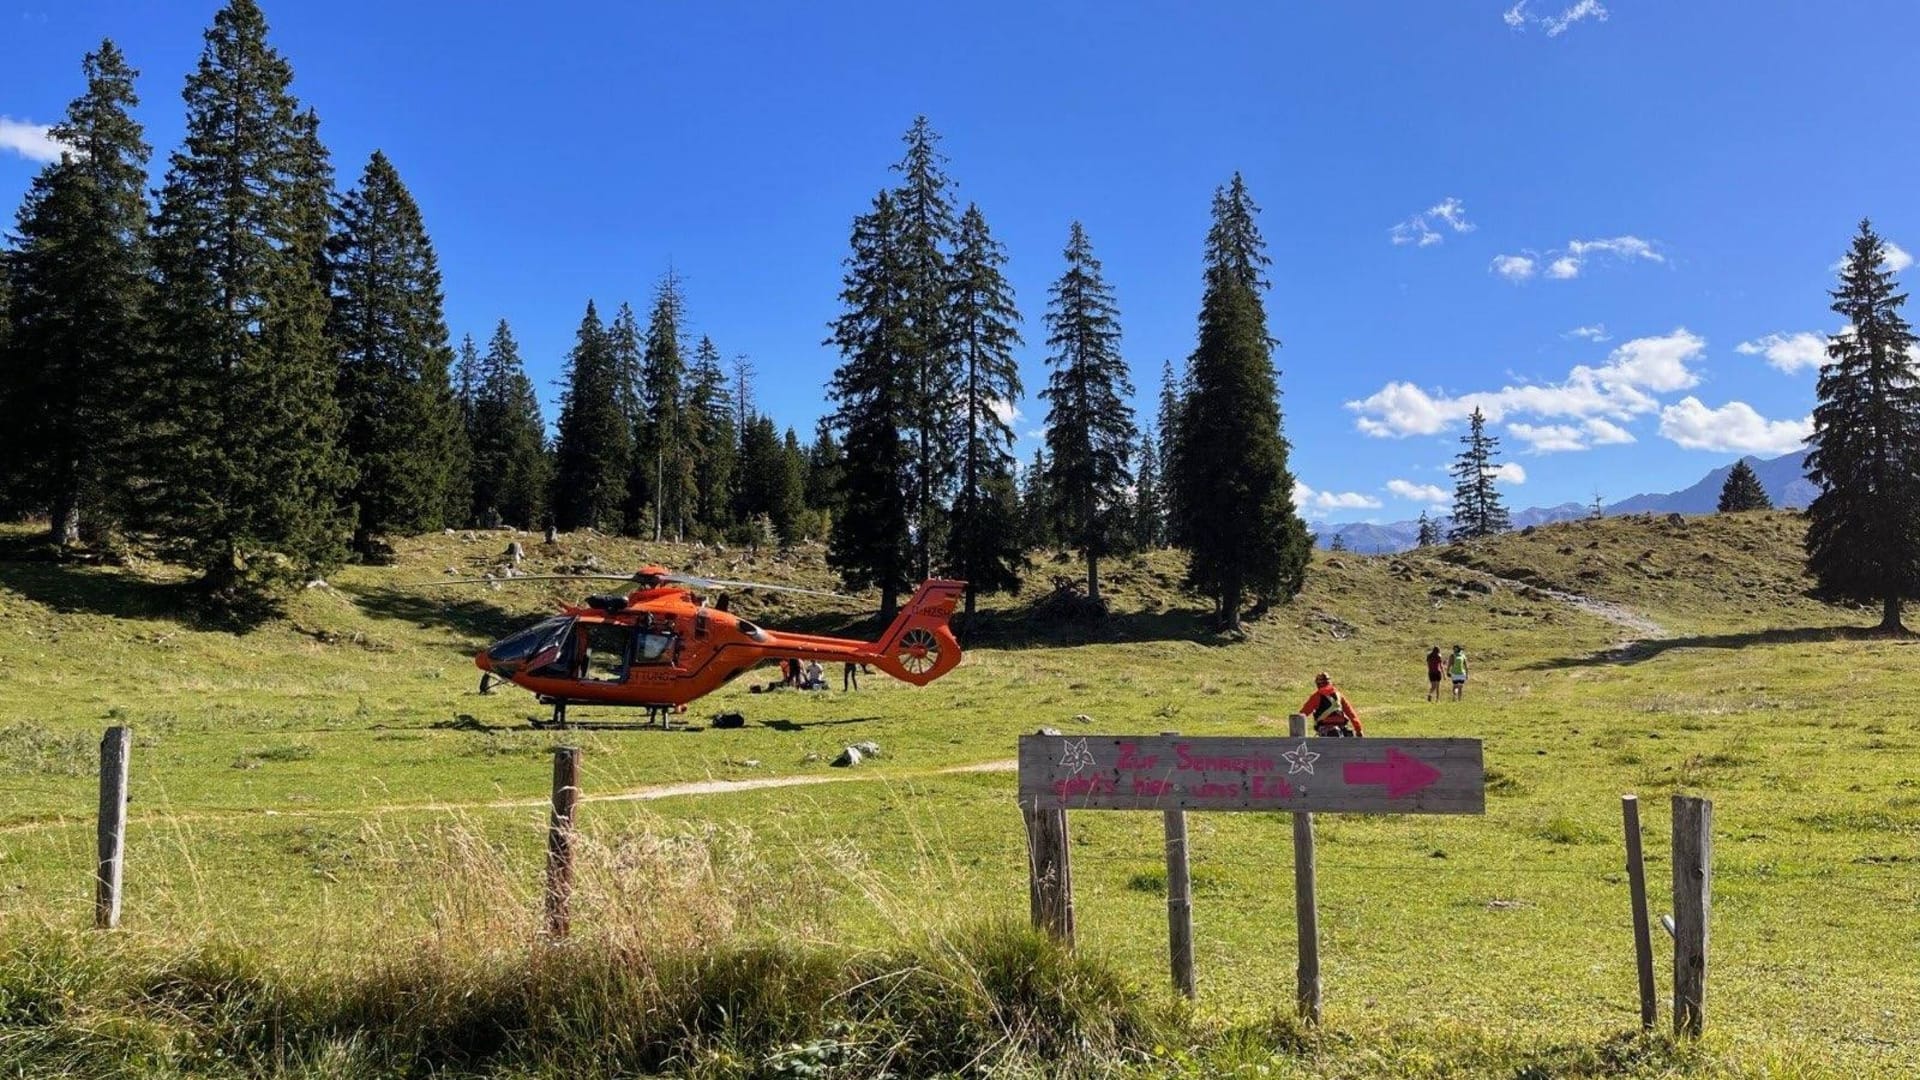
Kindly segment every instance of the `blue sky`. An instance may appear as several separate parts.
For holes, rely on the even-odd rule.
[[[295,68],[297,94],[317,108],[344,185],[381,147],[420,200],[444,267],[449,325],[483,340],[498,317],[510,319],[547,402],[586,299],[642,306],[669,265],[686,279],[693,329],[757,363],[760,408],[807,433],[836,356],[820,343],[833,316],[850,220],[890,178],[902,131],[923,112],[942,135],[961,200],[977,201],[1003,244],[1027,328],[1019,453],[1030,456],[1042,418],[1042,309],[1072,219],[1082,220],[1116,290],[1143,420],[1152,417],[1162,361],[1191,351],[1209,193],[1239,169],[1265,212],[1286,421],[1310,519],[1391,520],[1415,516],[1442,475],[1469,407],[1497,414],[1514,505],[1540,505],[1680,487],[1742,452],[1783,453],[1805,428],[1822,334],[1838,328],[1825,303],[1834,263],[1863,214],[1901,249],[1920,252],[1920,151],[1911,116],[1920,6],[1905,0],[1656,3],[1646,0],[1472,0],[1360,4],[649,4],[588,0],[549,5],[443,0],[264,0],[274,42]],[[111,35],[141,70],[142,117],[162,163],[181,135],[180,92],[216,3],[15,0],[0,18],[0,196],[11,208],[37,168],[35,133],[79,91],[79,57]]]

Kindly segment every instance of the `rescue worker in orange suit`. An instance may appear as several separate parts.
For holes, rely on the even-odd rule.
[[[1317,674],[1315,681],[1316,689],[1298,711],[1312,720],[1317,736],[1344,736],[1359,737],[1364,735],[1363,726],[1346,695],[1333,685],[1327,673]]]

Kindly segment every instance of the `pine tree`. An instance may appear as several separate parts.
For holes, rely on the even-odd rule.
[[[1007,260],[977,206],[970,205],[961,219],[951,268],[949,329],[959,366],[956,382],[961,458],[946,547],[945,572],[966,582],[965,611],[972,615],[977,594],[1019,591],[1026,555],[1009,514],[1013,433],[1002,413],[1023,393],[1014,348],[1022,343],[1012,291],[1001,270]]]
[[[464,334],[457,351],[453,375],[454,393],[459,406],[462,426],[471,448],[475,419],[475,407],[480,393],[481,373],[480,354],[471,333]]]
[[[739,441],[735,423],[735,409],[726,374],[721,367],[720,354],[710,338],[702,336],[688,374],[685,398],[689,441],[694,466],[692,519],[702,528],[715,535],[723,533],[732,520],[731,501]]]
[[[1745,459],[1741,459],[1731,469],[1722,488],[1717,509],[1722,513],[1772,509],[1773,505],[1757,475]]]
[[[1820,371],[1807,464],[1808,477],[1823,489],[1810,506],[1806,544],[1809,568],[1823,592],[1836,598],[1883,605],[1882,631],[1903,632],[1901,617],[1904,600],[1920,595],[1920,376],[1911,352],[1916,338],[1900,311],[1905,299],[1886,260],[1886,245],[1863,219],[1841,270],[1831,307],[1851,328],[1828,339],[1829,364]]]
[[[1296,511],[1272,353],[1277,342],[1270,336],[1261,295],[1268,258],[1254,218],[1258,212],[1237,173],[1228,186],[1216,191],[1206,249],[1206,269],[1197,348],[1191,358],[1165,483],[1175,512],[1171,529],[1176,545],[1190,551],[1188,584],[1214,599],[1218,615],[1228,630],[1239,630],[1243,601],[1249,592],[1265,603],[1291,598],[1303,587],[1312,541]]]
[[[843,358],[829,385],[833,429],[840,434],[845,461],[842,515],[833,522],[827,558],[848,589],[877,588],[881,593],[881,615],[890,619],[916,562],[910,523],[917,474],[915,451],[898,418],[914,416],[915,373],[902,361],[911,354],[907,338],[899,216],[891,193],[882,192],[875,198],[870,212],[855,219],[841,298],[845,310],[835,322],[829,343],[838,347]]]
[[[1441,538],[1439,523],[1431,518],[1427,512],[1423,509],[1418,520],[1417,546],[1422,547],[1432,546],[1439,543]]]
[[[632,450],[622,506],[622,516],[626,529],[633,534],[653,535],[656,498],[653,470],[645,449],[648,443],[648,424],[644,402],[644,383],[642,375],[644,338],[631,305],[623,301],[607,327],[607,342],[612,362],[616,404],[621,421],[627,428]]]
[[[436,530],[449,521],[464,521],[470,498],[466,438],[448,370],[453,357],[442,310],[443,296],[437,262],[417,206],[389,159],[375,150],[357,186],[342,199],[330,248],[334,298],[328,328],[339,364],[338,393],[346,418],[344,445],[357,478],[346,496],[358,512],[353,545],[362,556],[373,555],[375,535]]]
[[[1450,541],[1473,540],[1506,531],[1510,528],[1510,520],[1495,483],[1498,470],[1494,462],[1498,449],[1498,439],[1485,433],[1485,417],[1477,406],[1469,418],[1470,431],[1460,439],[1465,448],[1457,457],[1450,472],[1457,482],[1452,516],[1453,524],[1447,535]]]
[[[682,536],[694,505],[695,470],[684,398],[687,368],[681,345],[684,299],[677,276],[669,271],[657,288],[645,339],[645,351],[641,366],[641,405],[644,423],[636,438],[635,471],[644,474],[638,487],[648,492],[654,513],[652,521],[638,523],[642,529],[651,528],[655,541],[662,540],[670,529],[675,536]]]
[[[292,70],[266,42],[266,22],[253,0],[232,0],[215,15],[197,70],[186,80],[186,145],[173,154],[153,224],[156,366],[147,383],[165,395],[142,460],[155,477],[142,494],[147,517],[160,537],[172,541],[228,607],[250,606],[340,560],[350,524],[339,497],[353,477],[340,444],[342,417],[335,395],[336,366],[324,333],[328,306],[325,251],[331,174],[312,113],[302,113],[290,90]]]
[[[545,426],[534,385],[526,375],[508,322],[500,320],[479,367],[474,400],[472,518],[484,522],[496,520],[521,528],[534,528],[545,516],[552,470],[545,444]]]
[[[589,300],[569,361],[568,378],[562,397],[555,453],[552,510],[556,526],[564,531],[590,527],[610,532],[619,530],[633,454],[631,431],[621,410],[617,366],[607,328],[601,323],[594,304]]]
[[[1125,361],[1120,355],[1118,311],[1081,224],[1072,223],[1065,253],[1067,269],[1053,287],[1047,315],[1050,381],[1041,395],[1050,405],[1046,426],[1046,445],[1051,457],[1048,484],[1062,539],[1081,548],[1086,561],[1089,600],[1100,601],[1098,559],[1123,547],[1127,539],[1120,531],[1128,514],[1129,457],[1137,433],[1129,400],[1133,392]]]
[[[793,429],[788,427],[781,447],[770,501],[769,514],[784,546],[791,546],[806,538],[808,525],[805,500],[806,455]]]
[[[909,447],[908,515],[915,572],[921,579],[931,575],[935,553],[942,550],[950,490],[957,475],[959,450],[951,436],[956,426],[958,371],[952,305],[955,272],[948,254],[958,238],[949,180],[944,171],[945,158],[936,150],[939,139],[925,116],[919,116],[904,138],[907,153],[894,168],[903,178],[892,196],[897,214],[896,233],[900,336],[896,360],[908,387],[908,407],[902,414]]]
[[[1164,502],[1159,475],[1159,456],[1151,434],[1142,433],[1135,487],[1134,523],[1135,527],[1134,546],[1140,550],[1151,550],[1162,546],[1164,534]]]
[[[130,111],[138,104],[133,71],[109,39],[82,62],[87,86],[51,134],[72,151],[36,175],[18,213],[16,247],[4,264],[11,301],[4,315],[10,346],[0,352],[0,418],[8,437],[0,442],[0,482],[12,481],[8,503],[38,503],[48,511],[52,543],[64,546],[79,538],[82,519],[99,528],[125,504],[128,438],[139,359],[147,354],[148,243],[145,186],[149,149]]]
[[[1058,540],[1056,521],[1048,479],[1048,463],[1043,446],[1036,448],[1033,459],[1022,472],[1019,499],[1023,542],[1030,549],[1040,549],[1057,546]]]
[[[817,423],[815,438],[808,455],[806,502],[809,508],[821,514],[829,533],[832,523],[839,519],[843,505],[844,459],[827,418],[823,418]]]
[[[1155,462],[1160,488],[1160,546],[1175,542],[1174,523],[1182,518],[1177,485],[1173,482],[1180,415],[1183,410],[1186,395],[1185,380],[1177,377],[1171,359],[1163,361],[1156,427],[1158,457]]]
[[[733,398],[736,417],[736,428],[741,434],[745,432],[751,420],[756,414],[753,393],[756,380],[756,370],[751,358],[745,354],[736,354],[731,365],[733,389]]]

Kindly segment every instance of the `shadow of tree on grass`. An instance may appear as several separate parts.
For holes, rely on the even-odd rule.
[[[1890,641],[1906,643],[1920,642],[1920,636],[1911,632],[1889,633],[1877,627],[1839,626],[1780,628],[1712,635],[1695,635],[1636,641],[1618,647],[1580,656],[1551,658],[1527,665],[1527,670],[1556,670],[1573,668],[1632,665],[1655,659],[1671,651],[1683,649],[1740,649],[1758,646],[1804,644],[1844,641]]]

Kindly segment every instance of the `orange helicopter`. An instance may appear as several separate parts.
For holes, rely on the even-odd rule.
[[[638,586],[623,594],[587,596],[584,606],[563,605],[561,613],[489,645],[474,656],[484,694],[495,679],[521,686],[553,709],[551,725],[566,726],[568,705],[643,707],[664,726],[689,703],[716,690],[768,659],[865,664],[912,685],[926,685],[959,665],[962,650],[947,623],[965,589],[965,582],[936,579],[925,580],[882,634],[871,642],[765,629],[726,610],[724,595],[715,607],[693,591],[733,587],[829,596],[837,594],[759,583],[702,578],[649,565],[630,576],[587,574],[523,575],[500,579],[467,579],[434,584],[580,579],[617,580]]]

